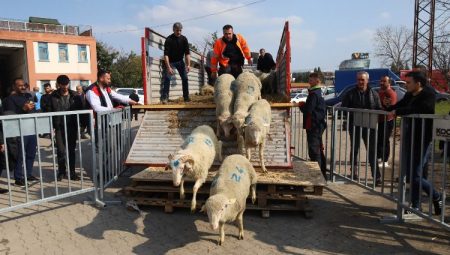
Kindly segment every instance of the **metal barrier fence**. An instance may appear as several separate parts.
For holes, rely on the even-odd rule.
[[[3,138],[4,151],[1,155],[0,173],[6,167],[6,179],[2,178],[2,186],[7,186],[7,192],[0,195],[0,213],[11,211],[18,209],[80,194],[94,191],[96,184],[91,181],[89,177],[95,175],[96,163],[95,159],[94,135],[89,139],[82,139],[80,126],[88,129],[88,131],[93,131],[93,125],[88,126],[88,119],[93,119],[92,111],[85,110],[79,111],[29,114],[0,116],[0,121]],[[11,179],[13,173],[15,182]]]
[[[98,172],[99,186],[98,184],[99,199],[104,200],[104,189],[106,188],[117,179],[120,174],[125,170],[123,162],[124,163],[131,147],[131,120],[132,116],[130,107],[124,107],[126,108],[102,112],[97,113],[96,120],[97,145],[98,151],[97,160],[99,164]]]
[[[400,118],[392,116],[388,112],[382,111],[335,107],[329,109],[327,117],[327,129],[325,133],[324,144],[326,157],[329,164],[331,180],[344,179],[371,190],[388,199],[395,202],[397,214],[391,220],[402,221],[414,215],[430,220],[449,230],[449,213],[446,209],[446,195],[450,190],[450,176],[447,172],[449,162],[450,150],[448,143],[450,136],[450,117],[434,115],[413,115]],[[291,112],[292,142],[294,155],[304,160],[308,160],[306,134],[302,127],[302,114],[296,106]],[[435,208],[443,206],[440,214],[436,214]],[[427,199],[422,198],[423,193],[427,193]]]

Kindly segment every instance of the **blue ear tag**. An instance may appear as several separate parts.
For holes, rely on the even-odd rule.
[[[187,144],[192,144],[194,141],[194,137],[190,136],[187,138]]]
[[[204,143],[210,147],[214,146],[213,145],[212,142],[209,138],[205,138],[204,142],[206,142]]]

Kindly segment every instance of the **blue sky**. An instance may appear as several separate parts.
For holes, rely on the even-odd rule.
[[[292,62],[292,70],[304,70],[319,66],[324,70],[335,70],[341,61],[350,58],[351,52],[373,52],[373,35],[377,28],[387,25],[413,27],[413,17],[414,7],[413,0],[266,0],[236,10],[184,23],[184,33],[193,44],[201,45],[208,34],[215,31],[221,32],[222,26],[227,23],[232,24],[236,33],[241,33],[247,40],[252,51],[258,51],[261,47],[276,55],[284,22],[289,19],[291,28]],[[15,0],[2,3],[0,17],[12,19],[26,19],[30,16],[57,18],[61,23],[74,25],[83,24],[92,26],[96,38],[118,49],[140,51],[140,38],[143,34],[143,27],[150,27],[196,17],[243,5],[258,0],[230,0],[226,1],[210,0],[122,0],[68,0],[64,1],[48,0],[35,1]],[[171,26],[163,26],[154,29],[165,35],[171,34]],[[372,67],[379,67],[379,61],[371,54]]]

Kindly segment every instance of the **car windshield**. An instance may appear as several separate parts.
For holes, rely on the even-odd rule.
[[[141,89],[138,90],[138,95],[144,95],[144,91]]]
[[[291,99],[296,97],[298,94],[296,93],[292,93],[291,95]]]
[[[119,89],[118,88],[117,93],[124,95],[129,95],[133,93],[134,91],[134,89]]]

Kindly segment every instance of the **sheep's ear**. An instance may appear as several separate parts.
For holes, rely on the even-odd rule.
[[[200,212],[203,213],[207,213],[207,210],[205,205],[202,205]]]
[[[270,124],[268,123],[266,123],[262,126],[266,127],[270,127]]]
[[[226,205],[231,205],[235,203],[236,201],[236,199],[234,198],[229,199],[226,203]]]
[[[168,158],[169,160],[173,160],[174,159],[174,155],[173,154],[169,154]]]

